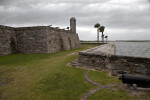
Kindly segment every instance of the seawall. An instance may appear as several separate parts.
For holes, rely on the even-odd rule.
[[[119,70],[123,70],[129,72],[127,73],[136,74],[141,74],[145,75],[150,76],[150,58],[134,57],[125,56],[115,55],[115,46],[112,44],[106,44],[101,46],[100,46],[84,51],[79,52],[78,62],[83,65],[88,67],[89,68],[93,68],[98,70],[109,69],[115,71],[115,72]]]

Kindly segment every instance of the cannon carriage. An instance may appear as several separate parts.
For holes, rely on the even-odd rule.
[[[122,82],[122,83],[127,84],[130,88],[131,89],[136,89],[141,88],[145,89],[143,88],[150,90],[150,77],[140,76],[129,74],[128,74],[125,72],[122,71],[118,73],[123,74],[118,78],[123,81]]]

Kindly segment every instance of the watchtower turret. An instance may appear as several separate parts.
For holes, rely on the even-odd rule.
[[[75,17],[72,17],[70,20],[70,28],[71,32],[76,33],[76,21]]]

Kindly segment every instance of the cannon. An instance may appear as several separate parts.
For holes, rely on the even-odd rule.
[[[137,89],[137,87],[146,88],[150,88],[150,77],[139,76],[128,74],[123,74],[121,75],[123,76],[119,77],[120,81],[121,79],[124,84],[128,84],[128,86],[132,89]]]

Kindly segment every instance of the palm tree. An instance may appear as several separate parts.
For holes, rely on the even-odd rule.
[[[104,43],[104,34],[103,34],[105,27],[103,26],[102,25],[99,29],[101,33],[102,31],[102,43]]]
[[[94,26],[94,28],[97,28],[97,41],[99,45],[99,32],[100,24],[98,23],[97,22]]]
[[[107,34],[105,37],[106,39],[106,44],[108,39],[108,38]]]

